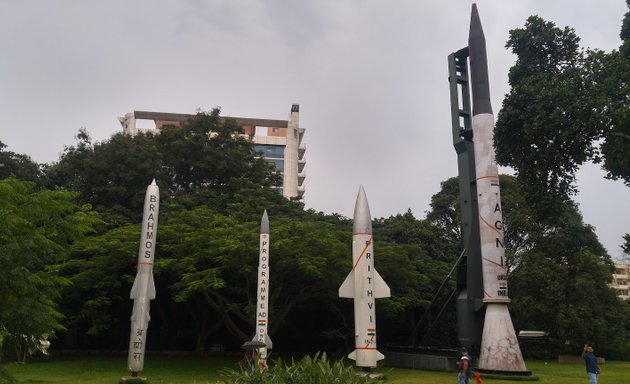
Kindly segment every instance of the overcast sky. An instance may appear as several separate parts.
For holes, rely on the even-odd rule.
[[[351,217],[358,186],[364,184],[373,217],[385,217],[411,209],[417,218],[424,217],[432,195],[439,191],[440,182],[457,174],[456,157],[452,145],[446,56],[466,45],[472,0],[350,0],[255,1],[241,0],[140,1],[0,0],[0,138],[12,151],[27,154],[39,162],[56,162],[65,145],[72,145],[78,129],[85,126],[95,140],[104,140],[122,129],[116,118],[134,110],[188,113],[220,106],[223,115],[286,120],[292,103],[300,103],[301,126],[306,128],[306,206],[322,212],[336,212]],[[478,0],[478,7],[487,41],[493,108],[498,113],[504,95],[508,92],[507,73],[516,58],[504,48],[510,29],[523,27],[527,17],[535,14],[562,27],[573,27],[584,46],[609,51],[618,47],[621,22],[627,8],[624,0]],[[598,166],[590,165],[580,172],[578,201],[586,222],[595,226],[599,238],[613,257],[620,257],[621,236],[629,231],[630,191],[620,182],[606,181]]]

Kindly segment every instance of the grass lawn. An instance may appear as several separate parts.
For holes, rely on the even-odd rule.
[[[21,383],[62,384],[116,384],[120,378],[127,375],[126,366],[126,357],[55,357],[43,360],[34,360],[25,364],[7,363],[3,366]],[[224,368],[237,368],[238,357],[214,357],[210,358],[182,357],[158,357],[148,356],[142,376],[149,378],[150,384],[213,384],[222,378],[220,371]],[[547,384],[584,384],[588,382],[583,364],[558,364],[554,362],[526,361],[527,367],[541,380],[536,383]],[[387,373],[385,383],[390,384],[449,384],[456,383],[456,374],[452,372],[422,371],[382,367],[378,371]],[[602,366],[601,384],[630,384],[630,362],[608,362]],[[484,384],[513,384],[519,382],[502,380],[484,379]]]

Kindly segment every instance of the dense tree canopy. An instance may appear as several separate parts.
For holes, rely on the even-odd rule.
[[[509,78],[511,90],[504,100],[495,129],[495,139],[498,162],[514,167],[520,179],[530,185],[532,201],[545,202],[547,211],[552,203],[566,201],[574,191],[575,173],[579,166],[595,154],[593,139],[599,135],[601,128],[592,112],[595,108],[591,85],[584,81],[583,57],[579,52],[579,39],[571,28],[561,29],[537,16],[530,16],[523,29],[512,30],[507,45],[517,57],[516,64],[510,69]]]
[[[19,154],[7,150],[7,146],[0,141],[0,179],[4,179],[12,176],[18,179],[36,182],[41,182],[42,174],[41,167],[28,156],[27,155]]]
[[[52,335],[63,328],[62,321],[63,315],[58,309],[57,303],[60,297],[60,290],[68,282],[56,273],[54,266],[66,257],[69,246],[92,230],[99,218],[86,207],[79,207],[75,202],[75,193],[48,190],[34,191],[34,184],[11,178],[0,180],[0,264],[2,268],[2,276],[0,280],[0,348],[3,339],[12,344],[24,359],[28,350],[44,335]]]
[[[178,196],[181,200],[188,199],[190,204],[196,204],[195,199],[203,200],[211,196],[221,199],[239,191],[246,185],[253,183],[259,187],[276,185],[279,180],[272,168],[255,152],[252,141],[238,134],[241,129],[232,119],[219,119],[219,110],[215,109],[209,113],[200,112],[181,127],[164,127],[158,135],[140,133],[133,137],[119,133],[104,142],[93,143],[85,129],[78,132],[76,145],[67,147],[58,162],[52,165],[48,171],[50,186],[77,191],[82,202],[92,204],[95,209],[137,220],[143,201],[145,188],[155,178],[162,191],[163,199]]]
[[[536,204],[539,217],[550,220],[556,218],[563,205],[575,191],[575,171],[587,161],[601,162],[611,179],[620,179],[630,186],[630,59],[628,51],[630,11],[624,19],[621,35],[623,42],[621,50],[608,53],[596,50],[583,52],[579,46],[579,39],[572,28],[561,29],[537,16],[529,17],[524,27],[512,30],[506,46],[518,57],[509,74],[510,92],[504,99],[495,130],[495,143],[499,163],[512,166],[527,189],[527,198]]]

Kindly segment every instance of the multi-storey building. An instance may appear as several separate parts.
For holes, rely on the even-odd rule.
[[[613,281],[611,287],[617,291],[617,296],[622,299],[626,300],[630,299],[630,264],[615,264],[615,271],[613,275]]]
[[[304,183],[305,177],[304,168],[306,163],[304,155],[306,148],[302,141],[305,132],[304,128],[299,127],[299,104],[293,104],[289,118],[285,120],[277,120],[235,117],[222,117],[232,119],[242,126],[244,134],[251,137],[256,149],[266,161],[274,165],[282,175],[283,179],[282,191],[284,196],[288,198],[302,197],[305,191]],[[173,113],[138,111],[134,111],[119,118],[125,134],[134,135],[140,132],[152,132],[159,133],[163,126],[180,126],[194,115]],[[139,122],[152,121],[152,127],[139,127]]]

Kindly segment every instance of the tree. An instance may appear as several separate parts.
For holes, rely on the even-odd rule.
[[[443,308],[455,308],[449,304],[449,296],[453,288],[452,284],[437,297],[436,293],[457,258],[459,247],[458,241],[451,242],[443,230],[427,220],[418,220],[409,210],[405,213],[374,220],[375,253],[379,264],[379,272],[385,276],[396,276],[388,283],[393,293],[392,297],[379,304],[384,316],[383,329],[387,330],[387,339],[391,342],[414,345],[438,342],[442,345],[456,346],[456,342],[452,330],[454,326],[454,310],[441,315]]]
[[[124,323],[123,318],[128,318],[129,314],[121,314],[121,308],[127,309],[125,305],[129,303],[129,291],[135,275],[139,235],[139,224],[128,224],[110,229],[103,225],[98,228],[98,232],[75,243],[71,248],[69,255],[58,266],[59,274],[71,283],[63,289],[62,309],[66,315],[66,325],[72,338],[78,333],[83,334],[83,341],[106,334],[112,340],[120,339],[113,332]],[[88,347],[90,344],[81,344],[77,347]]]
[[[159,183],[170,178],[163,168],[162,157],[152,134],[139,134],[133,137],[127,136],[120,133],[113,135],[109,140],[94,144],[86,130],[80,130],[77,136],[77,144],[66,148],[59,161],[51,166],[47,172],[52,186],[79,192],[80,201],[90,204],[99,211],[115,215],[137,219],[141,213],[146,186],[155,178]]]
[[[625,325],[628,321],[628,313],[614,291],[609,285],[614,268],[613,263],[598,240],[592,227],[584,224],[577,208],[574,207],[563,212],[560,225],[552,228],[546,226],[543,231],[530,233],[532,248],[521,255],[518,266],[511,271],[509,279],[512,296],[512,310],[515,320],[515,325],[521,329],[538,329],[548,331],[550,335],[548,350],[557,353],[568,353],[573,350],[578,350],[585,340],[603,346],[599,349],[608,356],[622,356],[627,353],[625,342],[628,332]]]
[[[598,91],[602,98],[605,105],[602,110],[605,114],[604,140],[601,146],[601,158],[603,158],[603,168],[608,172],[607,177],[615,180],[620,179],[628,186],[630,186],[630,132],[630,0],[626,0],[629,10],[625,15],[620,34],[622,44],[619,50],[607,54],[597,51],[591,53],[589,70],[593,73],[599,87]]]
[[[231,119],[219,119],[219,108],[209,113],[199,112],[181,127],[164,127],[159,134],[139,134],[133,137],[117,133],[104,142],[93,143],[86,130],[80,130],[77,136],[77,144],[66,148],[59,161],[48,169],[51,185],[79,192],[81,201],[92,204],[97,210],[137,221],[141,212],[146,187],[155,178],[162,191],[163,199],[178,197],[179,201],[194,205],[209,198],[222,198],[227,202],[229,194],[237,193],[243,185],[272,186],[278,184],[279,178],[269,165],[255,153],[253,143],[247,138],[239,135],[240,127]],[[117,222],[121,222],[121,218],[111,217]]]
[[[255,153],[253,143],[249,138],[242,136],[242,129],[233,119],[223,119],[219,117],[220,110],[216,108],[209,113],[198,113],[190,119],[181,127],[164,127],[156,138],[157,142],[164,157],[164,165],[169,171],[172,178],[170,188],[173,193],[190,193],[210,190],[216,193],[235,192],[234,183],[239,180],[246,179],[260,185],[269,186],[277,185],[279,180],[266,162]]]
[[[231,217],[221,215],[206,207],[197,207],[193,209],[173,213],[160,228],[160,266],[165,274],[173,275],[171,288],[177,301],[190,303],[195,312],[193,318],[198,335],[196,350],[201,354],[207,347],[207,339],[219,330],[225,330],[240,342],[252,337],[255,326],[255,294],[257,277],[259,219],[255,222],[238,222]],[[341,269],[335,266],[347,250],[347,245],[340,242],[339,236],[330,230],[330,226],[310,220],[298,222],[276,215],[270,210],[272,222],[271,231],[270,285],[273,289],[269,299],[270,313],[270,335],[283,328],[288,315],[296,308],[316,298],[330,297],[336,279],[326,279]]]
[[[27,155],[19,154],[6,150],[7,146],[0,141],[0,179],[4,179],[12,176],[18,179],[41,183],[42,171],[39,165],[35,162]]]
[[[622,249],[624,254],[628,256],[630,256],[630,234],[626,234],[623,236],[624,242],[622,245]]]
[[[76,195],[68,192],[44,190],[34,192],[34,183],[9,178],[0,181],[0,213],[2,225],[0,229],[0,264],[3,268],[2,277],[0,281],[0,348],[3,340],[14,346],[21,360],[25,359],[28,352],[45,335],[53,336],[55,332],[63,329],[61,322],[63,315],[59,312],[57,303],[60,297],[60,290],[68,282],[57,274],[54,265],[65,257],[71,244],[90,232],[99,219],[87,206],[79,207],[74,201]]]
[[[607,53],[597,50],[579,50],[579,39],[572,28],[561,29],[537,16],[529,16],[524,28],[511,30],[506,46],[518,57],[509,74],[510,92],[504,100],[495,129],[495,143],[498,163],[513,167],[527,192],[526,197],[533,206],[538,219],[553,221],[562,216],[561,212],[570,198],[577,190],[575,186],[575,171],[587,161],[602,163],[608,178],[623,180],[626,185],[630,185],[630,11],[625,16],[620,36],[623,42],[620,50]]]
[[[495,129],[495,143],[498,163],[514,167],[521,181],[530,187],[531,201],[537,201],[548,218],[553,218],[561,206],[575,190],[574,184],[576,171],[580,165],[596,154],[593,139],[599,136],[601,128],[592,112],[596,107],[591,96],[593,87],[584,81],[583,56],[578,52],[579,39],[571,28],[561,29],[537,16],[527,18],[525,28],[512,30],[507,45],[517,57],[516,64],[510,69],[509,76],[510,92],[504,100]]]

